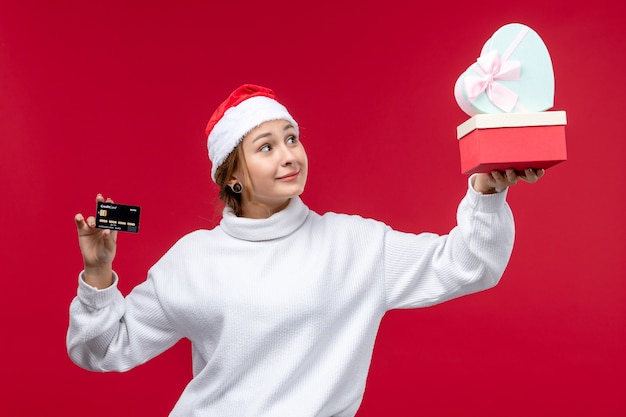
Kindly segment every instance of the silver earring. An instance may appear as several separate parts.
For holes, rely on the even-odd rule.
[[[233,184],[232,189],[233,192],[237,194],[239,194],[241,193],[243,188],[241,184],[237,182],[238,183]]]

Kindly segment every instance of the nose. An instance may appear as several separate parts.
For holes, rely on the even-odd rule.
[[[283,166],[287,166],[292,165],[295,161],[295,155],[292,149],[285,145],[282,146],[281,159],[281,163]]]

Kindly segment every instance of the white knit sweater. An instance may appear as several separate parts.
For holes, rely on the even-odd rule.
[[[457,211],[458,226],[444,237],[428,233],[415,235],[392,230],[385,224],[356,216],[329,213],[321,216],[309,210],[299,198],[293,198],[287,208],[265,220],[237,218],[227,209],[219,226],[212,230],[200,230],[183,237],[149,271],[148,278],[124,298],[115,285],[98,291],[79,279],[78,295],[71,304],[67,345],[71,359],[80,366],[97,371],[125,371],[163,352],[182,338],[189,338],[193,347],[193,376],[170,416],[303,417],[354,416],[362,399],[374,342],[381,318],[389,309],[427,306],[496,285],[509,259],[514,239],[513,219],[503,193],[483,196],[469,188]]]

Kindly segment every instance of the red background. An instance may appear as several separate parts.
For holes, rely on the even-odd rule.
[[[216,188],[211,184],[203,130],[210,113],[233,88],[246,81],[271,86],[301,124],[312,172],[303,198],[314,210],[356,213],[381,220],[400,230],[446,233],[452,226],[457,203],[466,189],[466,177],[461,174],[455,130],[466,118],[454,101],[452,86],[496,29],[509,22],[526,23],[542,36],[553,58],[556,81],[556,110],[567,110],[568,161],[550,169],[540,184],[514,186],[508,197],[517,221],[516,247],[501,284],[494,289],[427,309],[390,312],[382,323],[360,416],[626,416],[626,299],[624,234],[626,137],[624,127],[626,16],[624,1],[596,2],[584,7],[568,0],[508,2],[433,2],[423,6],[411,1],[315,1],[303,6],[291,1],[68,1],[3,1],[0,5],[0,163],[2,287],[2,318],[0,415],[7,416],[165,416],[191,375],[190,347],[185,341],[149,363],[124,374],[96,374],[77,368],[68,358],[64,347],[69,308],[81,263],[73,222],[75,212],[93,213],[96,192],[114,197],[118,202],[142,205],[141,233],[121,235],[115,267],[120,273],[123,293],[144,279],[147,270],[180,236],[195,229],[212,227],[217,222]]]

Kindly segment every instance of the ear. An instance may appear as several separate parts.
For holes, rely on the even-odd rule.
[[[235,183],[239,182],[241,183],[238,178],[234,173],[226,184],[232,189],[232,187]]]

